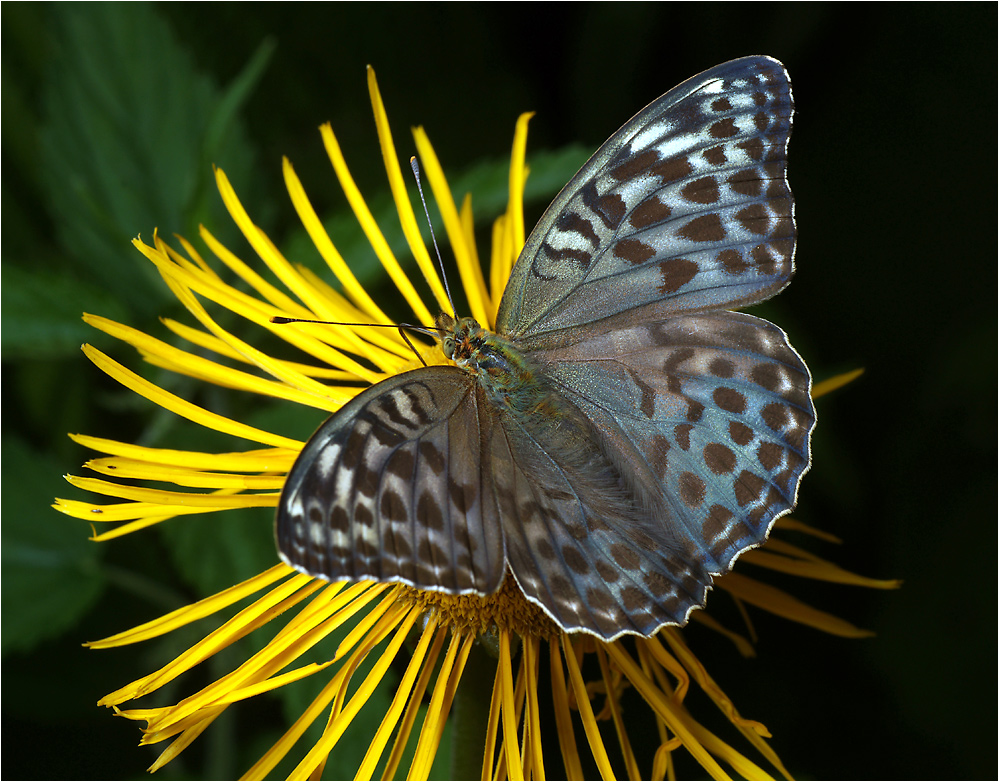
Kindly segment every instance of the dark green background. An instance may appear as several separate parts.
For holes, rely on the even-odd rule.
[[[846,545],[816,551],[864,574],[906,580],[898,593],[779,582],[805,599],[879,634],[865,641],[834,638],[755,612],[759,657],[743,661],[718,637],[693,628],[689,642],[744,715],[766,723],[789,770],[799,778],[985,778],[995,776],[995,419],[996,11],[995,5],[478,5],[3,5],[3,694],[4,776],[16,778],[136,778],[155,756],[136,745],[138,727],[95,707],[97,698],[159,665],[195,636],[107,652],[86,652],[79,644],[132,626],[272,564],[267,514],[229,521],[192,518],[104,546],[84,542],[88,529],[48,509],[51,496],[82,497],[59,479],[90,456],[65,438],[67,431],[145,442],[225,449],[233,443],[203,438],[107,381],[77,350],[92,340],[135,369],[136,354],[80,325],[80,310],[110,315],[169,339],[155,318],[178,311],[128,239],[180,231],[193,240],[199,220],[228,241],[234,235],[211,184],[211,163],[223,165],[252,214],[290,254],[304,246],[280,178],[280,156],[289,155],[322,215],[342,214],[343,203],[315,128],[331,119],[362,190],[371,196],[385,187],[365,87],[365,64],[376,66],[401,157],[414,152],[405,128],[425,124],[449,175],[507,157],[516,114],[532,108],[531,152],[579,145],[566,159],[577,162],[641,107],[686,77],[738,55],[771,53],[792,75],[797,109],[789,163],[800,234],[795,282],[763,311],[784,327],[819,379],[862,365],[863,379],[820,403],[814,467],[804,482],[797,516],[842,537]],[[227,777],[240,773],[287,721],[293,703],[261,700],[213,728],[160,776]],[[304,437],[322,416],[246,402],[144,369],[147,375],[212,408]],[[485,167],[476,205],[503,194],[499,166]],[[564,158],[539,158],[534,171],[565,180],[572,170]],[[359,249],[347,260],[366,268],[369,254]],[[541,195],[529,207],[534,220],[545,204]]]

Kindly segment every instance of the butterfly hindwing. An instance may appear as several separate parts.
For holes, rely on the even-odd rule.
[[[589,419],[566,398],[551,392],[541,410],[526,416],[511,409],[500,410],[487,457],[493,489],[499,506],[509,568],[525,596],[543,608],[565,630],[585,630],[609,639],[626,632],[649,634],[665,623],[682,623],[692,606],[702,604],[711,577],[699,563],[699,553],[684,540],[669,537],[645,504],[641,502]]]
[[[600,148],[551,205],[528,240],[506,288],[497,319],[497,331],[519,337],[541,337],[619,316],[632,321],[654,321],[680,312],[743,305],[765,299],[785,286],[792,273],[794,242],[793,206],[786,178],[786,148],[792,116],[791,86],[782,65],[768,57],[750,57],[717,66],[676,87],[635,116]]]
[[[505,572],[503,542],[493,495],[481,485],[490,477],[481,465],[482,441],[488,441],[495,420],[492,411],[482,403],[481,391],[459,368],[434,366],[402,374],[366,389],[327,420],[310,440],[289,475],[279,507],[276,526],[278,548],[286,562],[301,571],[333,581],[345,579],[391,581],[452,593],[490,593],[498,588]]]
[[[809,440],[815,420],[808,370],[779,328],[748,314],[720,311],[680,315],[658,323],[629,326],[559,349],[557,361],[546,362],[547,353],[535,354],[543,364],[542,374],[586,414],[644,488],[665,501],[665,530],[697,547],[705,566],[714,574],[726,572],[739,552],[764,541],[774,520],[794,506],[799,482],[809,465]]]

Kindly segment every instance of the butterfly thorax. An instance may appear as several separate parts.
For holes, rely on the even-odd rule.
[[[555,389],[546,377],[545,368],[534,363],[514,339],[485,329],[473,318],[454,319],[442,313],[436,321],[443,352],[474,379],[496,411],[506,437],[514,441],[529,442],[540,451],[527,447],[518,452],[518,463],[534,475],[553,467],[576,490],[582,491],[593,500],[587,509],[603,522],[608,520],[629,521],[633,527],[647,511],[639,507],[639,502],[591,422],[578,408]],[[640,529],[633,529],[633,537],[648,549],[656,544]],[[573,537],[585,537],[589,534],[584,526],[576,526]]]
[[[529,413],[537,411],[549,396],[530,361],[513,340],[485,329],[472,317],[456,319],[442,313],[437,320],[436,327],[441,340],[441,350],[459,367],[474,377],[492,402],[511,412]]]

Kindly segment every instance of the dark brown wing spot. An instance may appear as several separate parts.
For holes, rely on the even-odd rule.
[[[542,243],[541,249],[543,253],[549,256],[554,260],[559,261],[570,261],[575,263],[582,269],[587,269],[592,261],[592,254],[583,250],[576,248],[562,248],[558,249],[546,241]]]
[[[737,134],[739,130],[735,122],[734,118],[728,117],[714,123],[709,130],[709,135],[713,138],[720,139],[729,138]]]
[[[758,138],[754,137],[745,141],[739,142],[736,146],[744,150],[751,159],[755,161],[762,161],[765,149],[762,141]]]
[[[686,185],[681,191],[682,196],[689,202],[700,204],[709,204],[716,203],[719,199],[719,190],[717,180],[712,176],[706,176],[693,181]]]
[[[443,514],[439,503],[429,492],[425,491],[421,493],[417,502],[416,511],[416,518],[417,522],[433,530],[441,530],[444,526]]]
[[[734,364],[729,360],[721,358],[714,358],[709,364],[709,370],[713,376],[723,378],[730,378],[734,375],[735,369]]]
[[[641,392],[641,397],[640,410],[647,418],[652,419],[655,413],[655,407],[656,393],[655,388],[643,380],[640,374],[634,371],[630,371],[629,375]]]
[[[736,455],[731,449],[720,443],[710,443],[704,447],[704,458],[706,466],[716,475],[726,474],[732,471],[736,464]]]
[[[767,245],[757,245],[751,252],[754,263],[762,274],[771,275],[777,273],[779,267],[779,263],[770,252]]]
[[[690,472],[683,472],[679,479],[679,487],[681,499],[690,507],[699,507],[704,501],[706,490],[706,486],[702,479],[695,474]]]
[[[613,252],[615,256],[623,259],[634,265],[640,265],[654,256],[655,252],[652,248],[635,239],[624,239],[617,242],[614,246]]]
[[[717,146],[706,150],[702,153],[704,158],[710,165],[719,166],[726,164],[728,162],[726,154],[723,146]]]
[[[716,504],[710,507],[707,517],[702,526],[702,534],[707,541],[712,541],[725,533],[729,523],[733,516],[732,512],[720,505]]]
[[[579,575],[587,575],[590,571],[590,565],[575,547],[568,545],[562,546],[562,557],[568,567],[575,573]]]
[[[794,245],[793,240],[789,238],[782,238],[776,239],[772,236],[768,238],[768,246],[774,252],[785,262],[790,260]]]
[[[723,250],[718,254],[717,259],[726,273],[734,275],[739,275],[745,272],[749,268],[749,264],[745,260],[739,251],[730,248]]]
[[[745,396],[734,389],[726,387],[719,387],[713,392],[712,396],[716,404],[723,409],[729,412],[740,414],[745,411],[747,404]]]
[[[770,229],[770,220],[769,215],[765,207],[761,204],[751,204],[737,212],[735,216],[738,221],[746,230],[759,235],[766,235]]]
[[[650,173],[659,177],[663,185],[671,183],[687,177],[692,171],[692,167],[688,159],[685,157],[671,157],[657,164],[650,169]]]
[[[590,608],[600,612],[607,612],[616,606],[613,599],[607,590],[590,587],[586,592],[586,603]]]
[[[354,428],[351,432],[341,452],[340,459],[342,467],[348,470],[353,470],[357,464],[363,451],[366,438],[366,434],[361,432],[358,428]]]
[[[683,363],[696,356],[696,351],[690,347],[682,347],[671,352],[663,367],[665,371],[670,373],[678,371]]]
[[[688,422],[695,423],[699,422],[703,416],[705,408],[701,402],[693,399],[688,399],[688,407],[686,415],[686,419]]]
[[[354,506],[353,519],[354,524],[366,527],[370,527],[374,524],[375,518],[373,513],[364,504],[357,504]]]
[[[668,459],[668,453],[671,447],[669,440],[661,434],[656,433],[650,440],[649,443],[648,457],[651,464],[656,470],[660,478],[665,477],[667,471]]]
[[[594,230],[591,222],[574,211],[566,211],[560,216],[556,222],[556,226],[560,231],[573,232],[586,239],[589,243],[595,247],[599,244],[599,239]]]
[[[610,554],[616,564],[622,569],[626,571],[634,571],[639,569],[640,563],[640,559],[636,553],[628,547],[621,544],[613,544],[610,549]]]
[[[649,572],[644,575],[643,582],[653,597],[660,599],[667,594],[673,589],[673,583],[665,576],[661,573],[657,572]]]
[[[354,473],[356,490],[362,495],[369,498],[374,496],[378,487],[379,481],[379,475],[377,471],[369,469],[363,464],[359,464]]]
[[[653,150],[646,150],[636,155],[630,154],[630,148],[624,148],[611,163],[610,175],[619,181],[629,180],[633,179],[649,168],[659,160],[659,154]]]
[[[451,501],[459,515],[465,515],[475,500],[475,491],[474,487],[460,483],[452,479],[448,483],[448,487]]]
[[[671,209],[658,198],[658,196],[654,196],[639,204],[633,211],[630,218],[630,222],[633,227],[641,229],[663,222],[670,218],[671,214]]]
[[[619,576],[618,571],[605,561],[599,558],[595,563],[595,567],[600,578],[607,584],[613,584],[618,580]]]
[[[759,499],[761,495],[766,482],[763,478],[744,469],[734,481],[733,486],[736,500],[740,507],[744,506]]]
[[[782,378],[779,370],[775,364],[769,363],[755,365],[750,374],[751,380],[764,388],[772,392],[776,392],[780,386]]]
[[[674,293],[692,280],[697,274],[698,266],[695,262],[681,258],[675,258],[663,262],[659,265],[659,269],[662,281],[658,289],[664,296]]]
[[[778,444],[771,442],[762,442],[757,450],[757,456],[762,466],[769,472],[773,472],[782,463],[783,448]]]
[[[412,453],[408,450],[404,450],[400,449],[395,451],[390,457],[385,466],[385,470],[386,474],[392,476],[408,481],[412,479],[415,462]]]
[[[623,219],[627,209],[626,205],[620,195],[612,193],[601,196],[597,191],[594,183],[590,182],[581,189],[580,193],[583,203],[599,217],[606,227],[614,229],[618,227]]]
[[[350,518],[343,506],[337,505],[333,509],[330,515],[330,524],[332,529],[340,532],[344,532],[348,529]]]
[[[551,562],[555,560],[556,556],[555,551],[549,540],[545,538],[541,538],[533,542],[534,551],[546,562]]]
[[[630,586],[622,590],[621,595],[621,601],[626,611],[630,613],[639,611],[647,607],[648,603],[648,596],[636,587]]]
[[[698,242],[717,242],[725,239],[726,233],[718,213],[710,213],[691,220],[678,231],[678,235],[691,241]]]
[[[790,420],[789,412],[785,405],[776,402],[765,405],[761,412],[761,416],[768,427],[775,431],[780,432],[789,424]]]
[[[443,470],[445,466],[445,460],[440,450],[431,442],[426,440],[422,440],[418,448],[420,461],[425,464],[436,474],[440,474]]]
[[[733,174],[726,180],[733,191],[744,196],[757,197],[762,193],[762,181],[759,175],[755,169],[743,169]]]
[[[733,440],[737,445],[744,446],[750,443],[754,438],[754,430],[742,422],[732,420],[729,424],[729,433]]]
[[[403,499],[398,493],[390,489],[383,492],[380,504],[380,512],[383,519],[392,522],[401,522],[408,520],[408,508]]]
[[[394,534],[391,528],[386,528],[383,534],[383,549],[388,552],[394,552],[395,556],[400,560],[408,560],[412,554],[412,549],[407,539],[401,535]]]

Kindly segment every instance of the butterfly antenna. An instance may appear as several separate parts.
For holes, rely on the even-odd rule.
[[[439,338],[436,329],[410,324],[385,324],[363,323],[337,322],[279,316],[272,316],[269,322],[277,324],[307,323],[309,324],[385,328],[395,328],[410,349],[418,358],[423,366],[427,366],[421,354],[416,348],[405,332],[406,329],[437,339]]]
[[[416,156],[412,156],[410,161],[423,207],[424,209],[433,244],[437,258],[445,290],[451,309],[451,315],[455,316],[455,309],[451,295],[444,266],[436,240],[429,213],[422,188],[419,171],[419,167]]]

